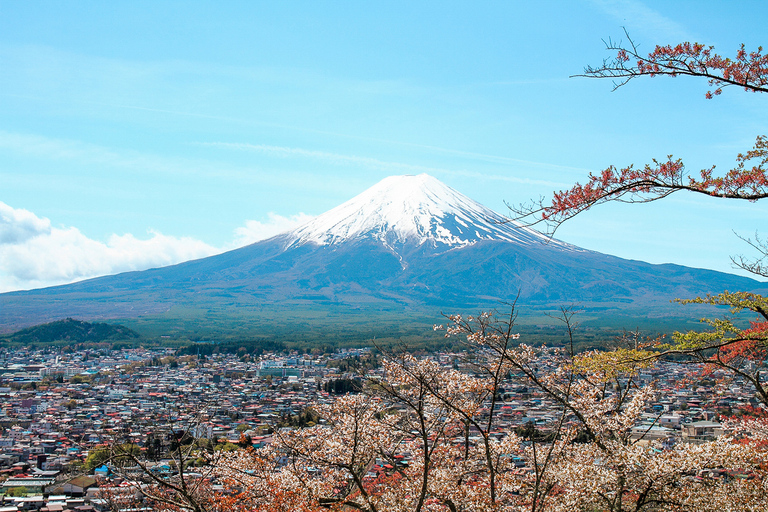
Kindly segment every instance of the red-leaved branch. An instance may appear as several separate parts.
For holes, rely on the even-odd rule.
[[[681,160],[669,156],[663,161],[656,160],[640,168],[632,165],[622,168],[611,166],[598,174],[590,174],[585,184],[577,183],[569,189],[554,193],[551,201],[543,199],[511,208],[515,219],[530,225],[543,224],[550,235],[565,221],[596,205],[610,201],[633,202],[648,202],[658,200],[678,191],[687,191],[715,197],[753,201],[768,197],[768,137],[760,135],[750,150],[737,156],[735,166],[724,174],[715,175],[715,166],[690,174]],[[615,52],[615,57],[605,61],[598,67],[587,67],[581,76],[613,79],[615,89],[640,76],[692,76],[705,78],[714,89],[707,92],[707,98],[719,95],[726,86],[736,85],[753,92],[768,92],[768,55],[763,55],[761,47],[753,52],[747,52],[742,45],[735,59],[725,58],[713,52],[713,47],[697,43],[682,43],[675,46],[657,46],[649,55],[641,55],[633,41],[627,36],[628,44],[606,42],[607,49]]]

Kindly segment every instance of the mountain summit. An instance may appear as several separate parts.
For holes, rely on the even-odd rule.
[[[218,317],[217,325],[248,325],[258,320],[283,325],[286,314],[327,318],[342,323],[353,316],[367,320],[383,313],[401,318],[414,313],[435,315],[441,311],[476,311],[496,307],[517,298],[526,309],[551,311],[561,305],[580,304],[585,310],[600,311],[596,318],[614,314],[650,319],[683,313],[668,301],[731,289],[765,292],[767,284],[729,274],[674,265],[653,265],[594,252],[548,238],[535,231],[516,224],[427,175],[389,177],[355,197],[294,230],[254,244],[211,257],[162,268],[120,274],[47,289],[0,294],[0,332],[72,316],[86,320],[160,315],[167,321],[187,322],[191,316],[206,323]]]
[[[321,215],[287,235],[288,247],[295,247],[308,243],[319,245],[339,245],[354,239],[366,238],[376,240],[391,248],[408,244],[427,245],[445,250],[474,244],[484,240],[506,241],[522,244],[542,243],[550,240],[538,232],[521,226],[463,195],[427,174],[388,177],[352,199]]]

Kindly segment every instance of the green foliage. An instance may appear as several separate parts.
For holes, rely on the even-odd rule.
[[[241,348],[245,351],[257,356],[265,352],[283,352],[287,350],[287,346],[284,343],[265,340],[244,340],[242,341],[230,341],[219,343],[196,343],[180,347],[177,351],[177,355],[192,355],[209,356],[215,353],[239,353]],[[223,333],[211,335],[214,337],[220,337]]]
[[[764,340],[766,334],[764,330],[743,330],[737,325],[736,318],[728,318],[716,319],[704,318],[699,320],[711,328],[707,331],[700,331],[690,330],[686,332],[674,332],[671,343],[661,347],[665,349],[681,351],[698,350],[729,343],[735,340],[744,339]],[[674,301],[683,304],[699,304],[730,307],[730,312],[734,316],[744,311],[748,311],[759,314],[763,320],[768,319],[768,298],[749,292],[725,292],[723,293],[690,299],[678,299]]]
[[[137,445],[130,443],[125,443],[117,445],[91,450],[85,461],[84,466],[87,471],[91,472],[95,469],[109,462],[116,466],[121,466],[130,465],[132,458],[140,455],[141,450]]]
[[[9,497],[23,497],[27,496],[30,492],[29,488],[23,487],[11,487],[5,491],[5,495]]]
[[[749,292],[726,292],[714,295],[708,294],[704,297],[699,297],[692,299],[677,299],[674,301],[683,304],[697,304],[720,305],[730,306],[732,313],[736,313],[746,309],[752,311],[757,312],[764,316],[768,315],[768,299],[760,295]]]
[[[654,352],[646,350],[616,348],[610,351],[600,351],[586,352],[575,356],[573,364],[575,369],[581,372],[599,374],[604,380],[613,380],[621,375],[628,376],[636,375],[641,368],[648,368],[655,363]]]
[[[344,379],[336,379],[330,380],[324,384],[323,389],[330,394],[340,395],[350,393],[357,393],[362,391],[362,383],[358,380],[342,378]]]
[[[366,373],[364,372],[378,368],[381,364],[380,359],[375,353],[368,353],[361,356],[357,355],[343,359],[337,362],[328,363],[331,367],[336,366],[340,372]]]
[[[685,332],[674,332],[672,338],[672,343],[663,345],[662,348],[673,350],[682,350],[687,351],[691,350],[704,349],[720,343],[727,339],[730,335],[739,331],[729,319],[702,319],[701,322],[710,326],[711,330],[702,332],[693,330]]]
[[[174,431],[172,437],[170,444],[169,450],[173,452],[179,449],[180,447],[187,446],[195,442],[195,438],[186,430]]]
[[[315,411],[310,408],[307,408],[297,414],[283,414],[280,418],[277,424],[277,427],[293,427],[302,428],[314,426],[318,421],[320,417]]]
[[[98,467],[109,461],[111,454],[109,448],[101,448],[99,449],[91,450],[89,454],[84,463],[85,469],[89,472],[91,472]]]
[[[161,440],[150,434],[147,438],[145,445],[146,452],[145,453],[147,460],[156,460],[163,455],[163,446]]]
[[[114,325],[103,323],[91,323],[68,318],[67,319],[39,325],[24,329],[3,337],[3,340],[10,343],[28,345],[41,344],[46,345],[58,342],[65,342],[70,346],[77,343],[98,343],[106,341],[133,340],[140,338],[138,333],[121,325]]]
[[[214,448],[215,451],[233,452],[239,449],[239,445],[228,442],[223,442],[225,443],[218,443]]]
[[[526,441],[547,442],[551,442],[555,436],[551,433],[545,432],[537,428],[531,420],[522,425],[514,428],[515,434]]]

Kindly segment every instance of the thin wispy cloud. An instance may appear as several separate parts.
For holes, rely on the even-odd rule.
[[[475,83],[474,86],[509,86],[532,85],[538,85],[552,83],[566,83],[570,79],[566,77],[560,78],[550,78],[530,79],[508,80],[503,80],[484,82]]]
[[[427,145],[408,143],[401,143],[402,145],[429,150],[434,152],[443,154],[454,155],[486,162],[513,165],[523,165],[527,167],[532,167],[567,172],[575,172],[581,174],[595,170],[591,169],[571,166],[566,166],[544,162],[507,157],[482,153],[470,152],[433,146]],[[551,184],[550,182],[531,182],[534,183],[546,183]]]
[[[406,98],[410,101],[455,93],[444,87],[419,85],[408,80],[374,79],[368,80],[330,75],[299,69],[265,68],[182,61],[145,62],[87,56],[42,46],[0,46],[0,55],[11,61],[17,86],[1,93],[7,96],[23,98],[46,104],[46,108],[65,102],[67,106],[89,106],[120,116],[117,110],[141,112],[169,117],[219,121],[227,125],[266,127],[298,133],[322,135],[342,140],[358,140],[403,148],[414,148],[437,154],[458,156],[469,160],[584,174],[584,170],[553,164],[456,150],[392,139],[372,137],[363,134],[324,129],[322,124],[281,122],[272,115],[260,115],[264,109],[256,109],[253,116],[229,109],[210,110],[204,107],[212,102],[211,95],[227,96],[226,83],[237,83],[252,90],[271,86],[282,92],[277,101],[295,106],[295,84],[302,84],[300,89],[335,102],[339,91],[344,91],[356,98],[365,98],[365,103],[377,102],[380,97]],[[155,155],[141,154],[74,141],[54,140],[18,134],[0,133],[0,138],[15,137],[16,141],[5,141],[16,150],[30,154],[61,158],[79,158],[86,162],[144,169],[153,172],[208,175],[253,176],[253,169],[222,168],[220,164],[195,160],[166,159]],[[361,165],[388,173],[422,173],[467,176],[476,176],[471,167],[457,170],[399,162],[387,162],[371,158],[311,151],[292,148],[269,149],[273,157],[282,149],[298,156],[319,159],[329,163]],[[517,183],[527,183],[558,187],[562,185],[543,180],[532,180],[499,173],[495,176],[481,175],[486,179]],[[180,95],[172,79],[177,76],[185,76],[185,94]],[[215,76],[218,90],[197,86],[199,80],[206,84]],[[541,83],[539,79],[495,83],[499,85]],[[54,88],[35,84],[58,84]],[[84,76],[78,70],[88,70]]]
[[[650,38],[647,50],[650,52],[656,44],[668,44],[686,41],[695,39],[689,31],[681,24],[665,16],[638,0],[591,0],[594,5],[607,14],[615,18],[619,24],[627,29],[630,35],[636,34],[633,38],[641,35],[645,38]]]
[[[68,161],[84,165],[91,165],[116,169],[125,172],[145,174],[161,173],[166,175],[240,178],[250,180],[255,178],[254,168],[240,168],[209,161],[182,157],[169,157],[127,149],[106,147],[96,144],[75,140],[47,137],[33,134],[15,133],[0,130],[0,150],[37,159],[42,159]]]
[[[584,170],[553,164],[456,150],[393,139],[367,136],[363,134],[328,129],[322,124],[281,122],[271,115],[249,115],[228,109],[210,110],[204,107],[212,102],[212,95],[228,96],[225,83],[236,83],[245,88],[258,91],[261,87],[274,87],[283,94],[276,101],[295,106],[297,94],[304,98],[307,94],[296,92],[296,84],[302,84],[298,91],[308,91],[332,102],[337,100],[338,91],[344,91],[356,98],[365,98],[365,103],[377,103],[381,97],[406,98],[410,101],[459,94],[448,86],[420,85],[407,80],[373,79],[368,80],[324,74],[301,69],[245,67],[200,62],[172,61],[146,62],[104,58],[67,52],[43,46],[0,46],[0,55],[10,61],[16,86],[0,93],[8,97],[23,98],[45,104],[45,108],[54,108],[62,102],[71,107],[96,107],[116,115],[117,110],[141,112],[173,117],[216,121],[229,125],[263,127],[298,133],[326,136],[342,140],[358,140],[396,147],[421,149],[429,152],[494,163],[523,165],[568,172],[574,170],[582,174]],[[173,162],[149,155],[141,155],[68,141],[45,141],[49,145],[67,146],[62,150],[73,156],[90,157],[93,162],[120,165],[141,165],[153,171],[183,173],[215,173],[221,171],[202,162]],[[353,163],[392,173],[441,173],[457,175],[456,171],[398,162],[384,162],[341,154],[335,161]],[[482,86],[536,84],[543,81],[528,79],[474,84]],[[185,76],[185,93],[180,95],[172,79],[177,76]],[[198,80],[207,84],[215,76],[218,90],[197,86]],[[40,141],[24,140],[32,154]],[[503,176],[497,176],[500,180],[521,183],[527,182]],[[565,82],[568,78],[543,79],[547,82]],[[333,161],[321,155],[313,155],[328,162]],[[264,109],[258,109],[253,112],[261,114]],[[58,84],[54,88],[43,84]],[[80,70],[88,70],[84,76]]]
[[[439,168],[402,163],[385,161],[373,158],[297,148],[257,144],[235,143],[209,143],[204,145],[257,152],[275,157],[299,157],[315,159],[334,164],[349,164],[362,165],[370,168],[388,172],[429,173],[441,173],[445,171]]]
[[[133,163],[135,159],[127,159],[112,151],[100,146],[73,140],[51,138],[30,134],[12,133],[0,130],[0,148],[20,154],[53,159],[79,160],[102,164],[126,164]]]
[[[282,123],[278,117],[247,115],[243,109],[213,109],[205,107],[230,96],[235,90],[264,91],[264,96],[272,96],[276,104],[284,103],[286,107],[314,95],[329,101],[337,101],[338,91],[345,91],[347,97],[373,98],[390,97],[430,97],[436,94],[436,86],[426,87],[406,80],[388,79],[364,79],[293,67],[257,66],[242,66],[211,62],[175,59],[171,60],[135,60],[103,57],[67,51],[44,45],[16,45],[0,44],[0,60],[4,62],[5,86],[0,96],[30,100],[55,108],[102,107],[107,110],[130,110],[189,118],[207,119],[243,126],[263,126],[299,132],[345,137],[352,136],[325,130],[316,125]],[[184,85],[179,87],[178,78],[183,77]],[[250,97],[252,106],[259,103]],[[262,109],[251,110],[261,113]]]
[[[319,160],[333,164],[350,164],[362,166],[392,174],[404,173],[409,174],[416,174],[425,173],[429,174],[461,176],[508,182],[550,186],[564,186],[566,182],[560,183],[544,180],[539,180],[508,175],[482,173],[468,170],[458,170],[388,161],[367,157],[335,153],[299,148],[258,144],[214,142],[216,143],[202,143],[200,145],[238,150],[258,152],[269,156],[282,158],[297,157]],[[545,167],[549,165],[481,154],[444,150],[468,157],[480,158],[498,163],[513,164],[535,165]],[[432,147],[429,149],[440,149]]]

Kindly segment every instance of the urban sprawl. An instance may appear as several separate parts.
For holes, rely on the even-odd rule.
[[[289,420],[299,417],[314,405],[334,399],[327,383],[383,378],[380,367],[353,373],[345,362],[369,356],[369,349],[352,349],[330,354],[289,354],[180,356],[170,349],[0,350],[0,484],[3,494],[0,512],[23,510],[60,511],[103,511],[111,508],[101,491],[126,485],[108,461],[95,466],[93,454],[113,444],[129,442],[138,447],[147,467],[168,472],[174,467],[165,456],[180,427],[195,437],[230,446],[241,446],[244,438],[256,449],[269,444],[278,429],[295,428]],[[647,406],[641,423],[635,426],[638,438],[661,441],[663,446],[707,441],[725,433],[718,418],[730,416],[755,403],[751,387],[737,380],[725,381],[689,366],[660,363],[637,376],[641,382],[655,382],[659,398]],[[499,432],[528,425],[544,426],[555,420],[557,407],[539,390],[510,383],[495,406]],[[427,356],[448,367],[464,369],[463,354],[439,353]],[[369,469],[372,476],[388,471],[384,464],[375,464]]]

